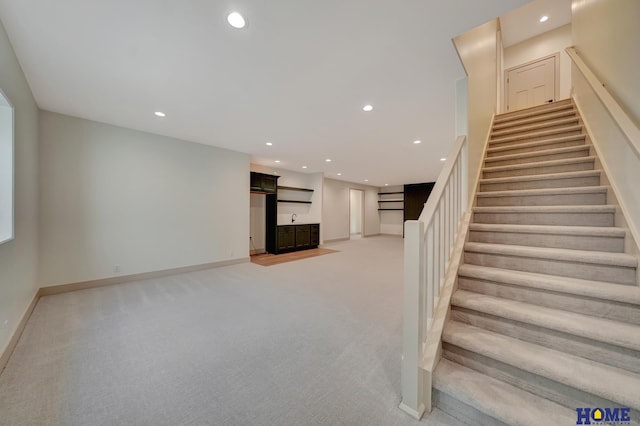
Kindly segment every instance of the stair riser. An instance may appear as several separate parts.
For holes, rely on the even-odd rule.
[[[506,177],[524,176],[533,175],[559,173],[576,171],[593,170],[594,168],[594,161],[586,161],[582,162],[578,162],[569,164],[563,164],[532,167],[523,167],[510,170],[499,170],[497,171],[483,170],[483,178],[486,179]]]
[[[569,213],[480,213],[476,212],[474,215],[474,223],[506,224],[535,225],[584,226],[614,226],[614,213],[585,213],[581,214]]]
[[[573,108],[565,110],[549,113],[527,118],[515,119],[503,122],[497,123],[493,126],[493,130],[500,131],[516,127],[521,127],[527,125],[531,125],[551,121],[575,117],[576,113]]]
[[[539,141],[554,138],[582,135],[582,130],[578,129],[575,130],[571,129],[558,128],[560,129],[531,134],[525,134],[518,136],[495,138],[491,138],[489,142],[489,148],[494,148],[510,146],[528,142]]]
[[[560,129],[569,126],[577,125],[579,121],[577,117],[565,117],[567,118],[555,119],[551,119],[536,123],[515,126],[503,129],[495,129],[491,134],[491,139],[514,136],[519,136],[528,133],[549,130]],[[562,121],[561,123],[557,123],[557,121]]]
[[[477,231],[470,230],[469,237],[469,241],[474,242],[540,247],[570,249],[620,253],[624,252],[624,237],[597,237],[585,235],[565,235],[543,234],[511,232]]]
[[[564,178],[526,181],[521,181],[498,183],[494,183],[480,184],[480,191],[483,192],[509,190],[544,189],[549,188],[574,187],[595,186],[600,186],[600,176],[590,176],[588,177]]]
[[[621,405],[614,402],[592,394],[520,369],[493,359],[458,347],[443,341],[443,357],[447,359],[527,391],[572,409],[579,407],[618,407]],[[637,411],[632,410],[631,415],[636,422],[639,416]]]
[[[485,167],[498,167],[511,165],[532,163],[544,161],[549,161],[573,158],[588,157],[589,155],[589,148],[584,146],[580,151],[560,152],[561,153],[546,154],[545,151],[541,151],[536,155],[528,155],[524,157],[519,157],[500,160],[495,157],[485,160]]]
[[[432,399],[433,405],[451,416],[461,421],[462,424],[484,426],[507,426],[506,424],[494,418],[489,416],[474,408],[460,401],[453,396],[434,388],[433,390]]]
[[[534,325],[460,308],[453,306],[450,319],[490,331],[574,355],[594,361],[640,373],[640,352],[566,333],[544,328]]]
[[[465,251],[464,259],[466,263],[490,267],[500,268],[528,272],[541,273],[589,280],[602,281],[628,285],[636,285],[636,273],[635,268],[602,264],[582,263],[552,259],[541,259],[529,257],[520,257],[489,253],[473,252]]]
[[[477,205],[481,207],[502,206],[543,206],[576,205],[606,205],[606,193],[585,193],[583,194],[542,195],[516,196],[503,196],[489,197],[477,196]]]
[[[490,158],[497,156],[506,155],[517,154],[540,151],[551,149],[581,146],[585,144],[584,139],[575,140],[556,142],[551,142],[546,144],[533,146],[523,147],[519,147],[514,144],[512,148],[498,151],[487,151],[487,157]]]
[[[487,295],[551,308],[560,309],[581,314],[587,313],[592,316],[640,325],[640,310],[636,306],[618,302],[554,292],[542,289],[537,289],[520,286],[482,280],[476,278],[460,276],[458,280],[458,285],[461,290],[466,290]]]

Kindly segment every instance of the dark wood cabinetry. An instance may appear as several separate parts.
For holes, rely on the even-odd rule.
[[[254,172],[250,172],[250,191],[271,194],[276,194],[277,190],[277,182],[278,176],[271,175],[260,173]]]
[[[255,172],[250,172],[250,192],[264,194],[266,198],[265,205],[265,248],[268,253],[276,254],[319,247],[320,240],[320,224],[299,224],[277,225],[278,203],[291,203],[312,204],[311,198],[313,194],[313,189],[277,185],[278,176]],[[284,195],[284,199],[278,199],[279,189]]]
[[[319,245],[319,224],[302,224],[298,225],[282,225],[278,226],[277,235],[277,249],[276,253],[280,253],[315,248]]]
[[[285,226],[277,226],[277,253],[294,250],[296,247],[296,226],[287,225]]]

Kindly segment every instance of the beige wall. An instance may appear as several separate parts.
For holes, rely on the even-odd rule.
[[[571,81],[571,60],[564,50],[568,47],[572,46],[572,33],[571,24],[568,24],[522,42],[505,48],[504,53],[504,70],[506,70],[531,61],[560,52],[559,77],[560,81],[559,90],[559,99],[565,99],[570,97]]]
[[[40,230],[40,279],[43,286],[75,282],[244,258],[249,255],[249,160],[248,155],[204,145],[182,141],[49,112],[41,111],[40,116]]]
[[[629,114],[636,124],[640,126],[640,79],[637,74],[640,67],[640,0],[572,0],[572,28],[574,45],[582,58],[601,81],[605,83],[607,88]]]
[[[19,320],[37,290],[38,240],[38,109],[24,75],[11,47],[3,26],[0,23],[0,88],[14,107],[15,175],[15,211],[14,239],[0,245],[0,352],[7,344],[10,337],[15,331]]]
[[[481,164],[482,156],[492,117],[496,111],[497,99],[497,42],[498,20],[495,19],[454,38],[454,43],[467,74],[468,101],[469,185],[469,196],[472,197],[475,187],[475,180]]]
[[[323,241],[348,238],[350,233],[350,216],[349,211],[350,193],[350,189],[360,189],[364,191],[364,236],[376,235],[380,233],[380,223],[378,213],[378,188],[368,186],[325,178],[323,188],[323,202],[322,223],[321,228]]]
[[[640,28],[637,24],[640,20],[640,3],[636,0],[574,0],[572,5],[573,15],[573,39],[578,53],[600,80],[605,82],[606,88],[617,100],[637,125],[640,120],[640,81],[637,77],[637,72],[640,67]],[[619,203],[625,211],[627,225],[635,239],[636,247],[626,247],[630,251],[637,251],[637,245],[640,241],[640,192],[637,188],[640,181],[640,154],[634,150],[625,136],[577,68],[573,66],[572,71],[574,96],[589,129],[603,166],[614,189]],[[624,226],[624,222],[620,221],[616,224]]]

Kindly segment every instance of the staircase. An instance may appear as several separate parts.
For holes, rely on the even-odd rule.
[[[624,253],[625,231],[615,226],[616,206],[607,205],[607,188],[601,185],[600,171],[595,169],[596,159],[586,142],[583,127],[570,99],[543,106],[497,116],[494,123],[464,254],[464,263],[458,271],[458,288],[452,297],[451,314],[443,333],[443,356],[433,376],[433,404],[465,423],[472,425],[576,425],[578,408],[600,408],[629,407],[632,421],[617,424],[640,424],[640,290],[637,277],[637,257]]]

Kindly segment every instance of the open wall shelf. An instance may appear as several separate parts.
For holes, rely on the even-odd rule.
[[[280,190],[296,191],[309,192],[314,192],[314,190],[312,189],[303,188],[284,186],[278,186],[277,189]]]

